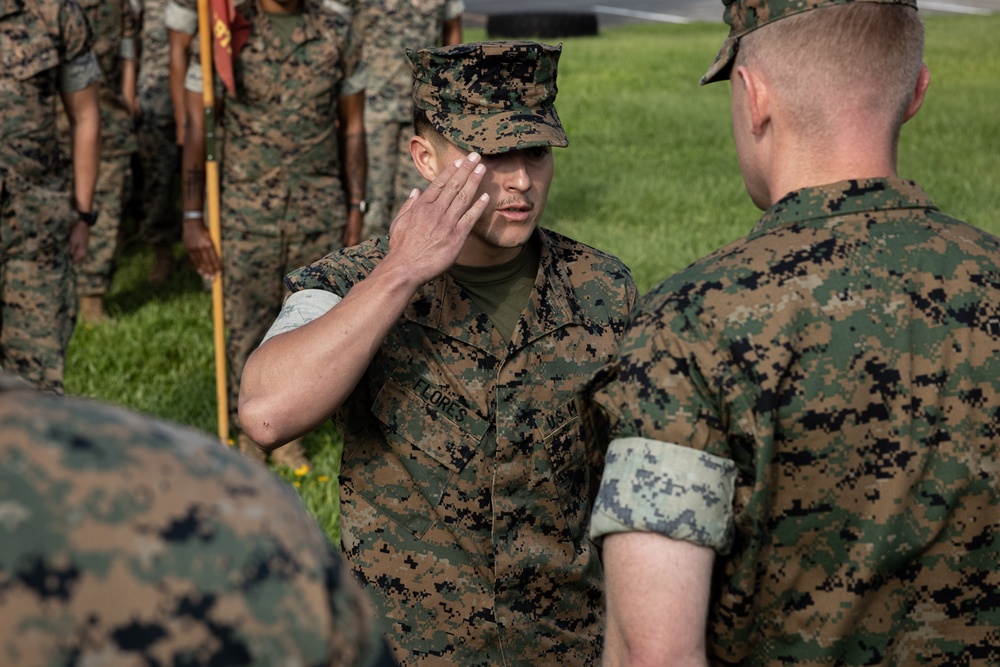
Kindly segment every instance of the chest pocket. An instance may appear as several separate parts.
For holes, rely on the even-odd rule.
[[[419,377],[410,389],[393,378],[388,380],[375,400],[373,411],[379,419],[391,432],[402,436],[429,455],[428,456],[453,472],[460,472],[475,452],[479,441],[486,432],[487,423],[475,416],[463,402]]]
[[[383,437],[389,448],[391,465],[398,463],[405,479],[398,480],[397,488],[418,494],[426,504],[414,498],[388,498],[382,485],[372,484],[371,494],[365,493],[366,498],[419,536],[429,525],[426,506],[436,507],[456,476],[460,474],[476,454],[489,427],[489,422],[478,417],[473,410],[460,399],[422,377],[410,375],[402,383],[398,377],[389,378],[382,387],[372,405],[372,413],[380,424]]]

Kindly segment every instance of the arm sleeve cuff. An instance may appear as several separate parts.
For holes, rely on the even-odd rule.
[[[61,93],[72,93],[82,90],[101,79],[101,71],[95,55],[92,51],[87,51],[82,55],[64,64],[59,68],[58,77],[58,86]]]
[[[136,60],[136,55],[135,40],[132,38],[123,38],[120,45],[119,54],[123,60]]]
[[[341,97],[345,97],[356,94],[365,90],[367,86],[367,67],[362,63],[357,68],[342,84],[339,94]]]
[[[191,35],[195,34],[198,29],[198,16],[197,12],[181,6],[175,2],[171,1],[166,8],[165,20],[166,28],[179,32]]]
[[[340,296],[324,290],[314,289],[308,289],[292,293],[286,300],[277,318],[261,342],[262,344],[274,336],[296,329],[320,317],[326,313],[342,300]]]
[[[464,0],[448,0],[445,6],[445,20],[451,20],[463,14],[465,9]]]
[[[605,535],[618,532],[649,531],[714,549],[717,553],[726,554],[731,547],[733,528],[732,503],[737,469],[733,462],[695,449],[639,437],[613,439],[608,448],[605,470],[593,513],[590,534],[595,543]]]

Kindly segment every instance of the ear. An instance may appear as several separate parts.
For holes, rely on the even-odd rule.
[[[771,119],[770,111],[770,92],[768,86],[757,71],[740,65],[736,70],[739,85],[743,87],[746,102],[750,117],[752,134],[759,137]]]
[[[410,154],[418,170],[425,179],[429,182],[433,182],[437,177],[439,170],[437,151],[433,143],[427,139],[418,135],[414,135],[410,140]]]
[[[930,83],[930,75],[929,70],[926,64],[922,64],[918,76],[913,95],[904,116],[904,123],[912,118],[917,112],[921,106]]]

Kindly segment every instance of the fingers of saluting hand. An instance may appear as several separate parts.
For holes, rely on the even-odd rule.
[[[446,166],[426,191],[415,198],[416,190],[404,205],[392,225],[391,234],[402,231],[401,226],[406,227],[411,233],[421,229],[429,237],[444,236],[453,240],[460,246],[468,232],[485,209],[489,199],[486,193],[477,198],[475,194],[486,172],[478,154],[472,153],[466,157]]]
[[[478,213],[472,219],[473,223],[483,211],[488,197],[484,194],[480,201],[476,200],[475,193],[485,174],[485,168],[481,163],[481,156],[474,152],[447,166],[429,187],[421,198],[429,204],[433,204],[432,210],[446,220],[458,223],[464,220],[468,222],[468,212],[473,209],[478,209]]]
[[[486,209],[489,199],[485,193],[477,198],[476,193],[486,173],[478,154],[474,153],[446,166],[422,195],[413,192],[390,227],[390,256],[392,265],[404,266],[417,283],[421,284],[446,270],[457,259],[473,226]]]

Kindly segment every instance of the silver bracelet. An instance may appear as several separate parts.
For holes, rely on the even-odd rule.
[[[189,210],[191,211],[183,211],[183,219],[187,220],[190,219],[203,219],[203,211]]]

